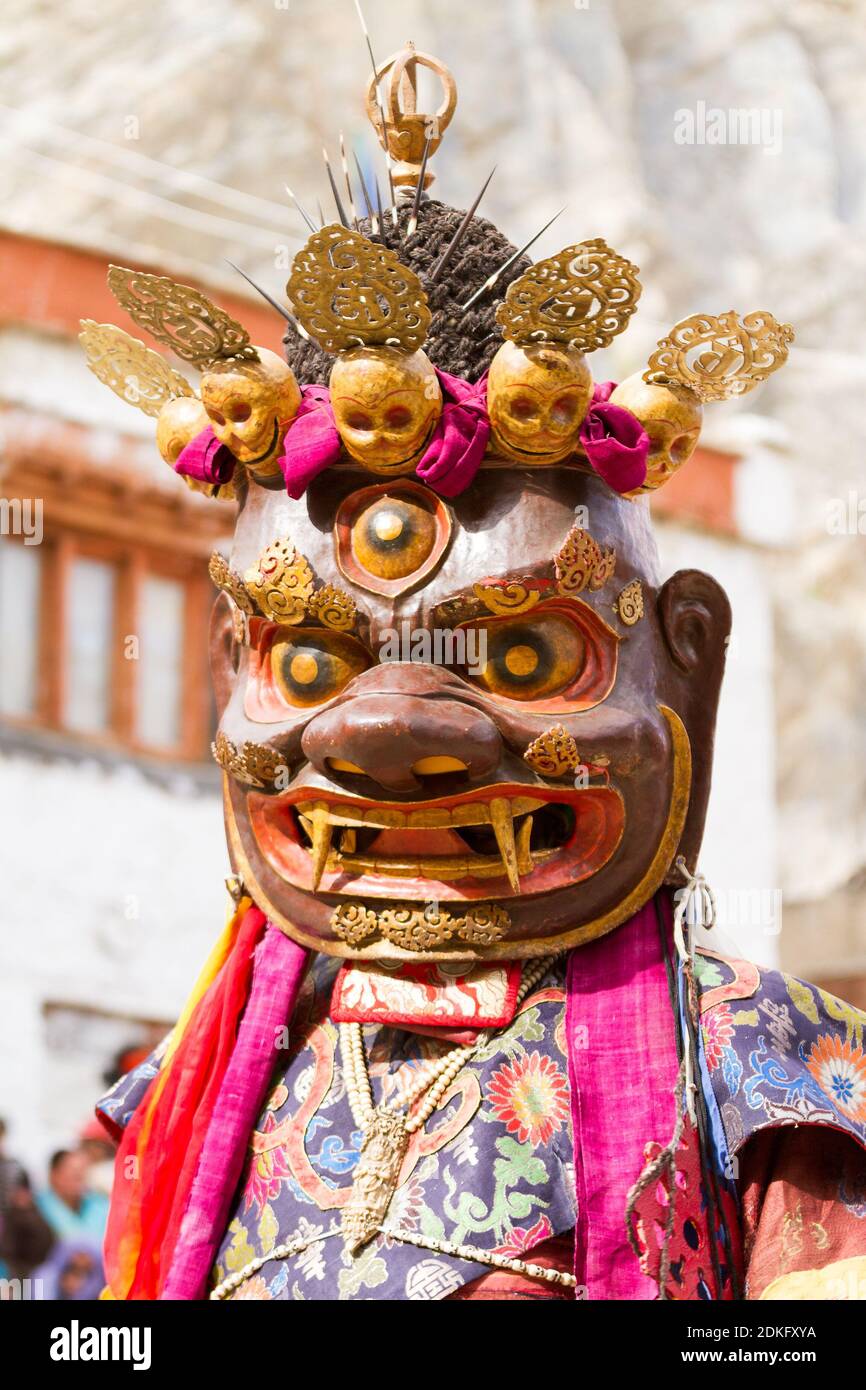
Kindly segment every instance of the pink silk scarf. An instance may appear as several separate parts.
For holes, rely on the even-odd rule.
[[[580,430],[580,440],[590,466],[610,487],[621,494],[628,493],[641,486],[645,481],[649,448],[649,437],[638,419],[629,411],[610,402],[609,398],[617,383],[609,382],[595,383],[592,400]]]
[[[568,959],[566,1025],[576,1173],[577,1222],[575,1237],[575,1275],[583,1297],[593,1299],[653,1300],[659,1296],[656,1282],[642,1273],[626,1236],[627,1195],[644,1168],[644,1147],[653,1140],[666,1145],[674,1128],[677,1067],[674,1016],[654,904],[652,900],[612,934],[572,950]],[[668,901],[662,889],[659,899],[669,929]]]
[[[203,1299],[220,1240],[224,1235],[229,1209],[247,1156],[249,1139],[261,1108],[276,1059],[280,1032],[291,1020],[309,954],[270,922],[255,952],[250,994],[238,1029],[237,1040],[214,1107],[181,1226],[173,1261],[160,1297],[166,1300]]]

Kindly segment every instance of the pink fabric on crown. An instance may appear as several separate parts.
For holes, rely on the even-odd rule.
[[[335,425],[328,387],[320,385],[302,387],[302,401],[294,420],[286,433],[283,449],[279,462],[289,496],[297,500],[303,495],[313,478],[340,458],[341,442]]]
[[[175,462],[174,468],[177,473],[211,485],[223,485],[232,479],[236,463],[234,456],[227,446],[222,445],[216,437],[211,426],[207,426],[185,446]]]
[[[443,396],[443,409],[432,438],[416,468],[416,476],[442,496],[450,498],[458,495],[470,485],[483,457],[490,431],[486,402],[487,373],[475,384],[436,369]]]
[[[483,456],[489,434],[489,424],[486,411],[486,375],[476,384],[437,370],[443,398],[443,409],[426,449],[416,468],[417,477],[444,497],[453,497],[466,489],[474,477]],[[300,499],[315,476],[339,460],[342,442],[336,428],[328,389],[323,386],[304,387],[302,404],[286,435],[280,465],[289,495]]]
[[[677,1067],[674,1018],[653,900],[627,922],[600,940],[573,949],[569,955],[566,989],[566,1030],[574,1141],[577,1220],[575,1239],[576,1280],[584,1298],[650,1300],[658,1297],[657,1284],[642,1272],[628,1241],[626,1229],[626,1197],[644,1167],[644,1148],[652,1140],[666,1145],[674,1128]],[[666,893],[661,889],[659,899],[670,934],[670,911]]]
[[[595,383],[591,403],[580,429],[580,440],[590,466],[611,488],[621,494],[633,491],[645,482],[649,449],[649,437],[638,419],[630,411],[609,402],[609,398],[617,383],[609,382]]]

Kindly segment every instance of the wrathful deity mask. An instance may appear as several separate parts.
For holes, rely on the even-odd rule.
[[[592,392],[592,376],[585,356],[579,351],[562,345],[542,343],[523,345],[507,341],[494,358],[488,377],[488,405],[493,446],[502,456],[527,465],[552,465],[575,453],[580,430]]]
[[[441,413],[442,396],[435,370],[422,350],[410,354],[393,347],[379,347],[374,350],[361,347],[340,354],[332,368],[329,385],[336,426],[347,454],[371,472],[392,475],[413,472],[428,443]]]
[[[206,416],[210,429],[192,438],[199,484],[225,496],[233,483],[220,455],[227,451],[246,472],[231,552],[213,558],[212,670],[220,723],[213,751],[223,772],[226,824],[233,870],[262,912],[299,943],[334,955],[375,959],[453,961],[536,956],[595,939],[631,917],[674,872],[677,856],[695,865],[706,812],[715,717],[730,620],[728,602],[715,580],[686,570],[661,583],[645,492],[663,484],[696,447],[703,403],[747,391],[785,361],[792,330],[765,313],[693,315],[660,340],[642,375],[595,393],[586,355],[607,345],[628,323],[641,292],[636,267],[596,237],[527,268],[489,225],[420,199],[411,206],[357,228],[338,222],[314,231],[294,258],[288,284],[287,364],[252,343],[241,327],[197,291],[157,276],[112,268],[110,284],[135,321],[202,374],[201,404],[186,379],[154,352],[108,324],[82,326],[89,365],[112,389],[158,418],[158,446],[170,462]],[[444,217],[434,264],[425,237]],[[474,238],[471,257],[454,251],[463,236]],[[450,259],[458,286],[436,277]]]
[[[253,488],[244,502],[228,567],[260,601],[239,646],[230,586],[216,604],[212,649],[222,737],[232,749],[264,747],[271,756],[270,774],[253,787],[245,773],[225,776],[226,814],[234,867],[262,908],[296,938],[329,953],[370,957],[455,959],[533,954],[593,938],[629,916],[661,884],[677,853],[696,847],[701,834],[709,775],[708,756],[729,621],[727,600],[712,579],[688,571],[660,586],[646,505],[617,499],[596,477],[558,470],[539,474],[529,490],[517,471],[487,471],[451,507],[451,540],[429,571],[429,543],[418,557],[419,584],[395,597],[374,593],[356,567],[351,629],[328,629],[315,595],[347,585],[340,520],[357,487],[351,474],[318,478],[301,501]],[[293,606],[291,627],[265,620],[261,599],[262,537],[291,537],[280,553],[290,562],[271,578],[307,604],[304,617]],[[555,725],[579,748],[579,762],[541,772],[525,752]],[[424,489],[414,482],[394,485],[350,523],[410,515]],[[423,656],[382,659],[396,632],[412,633]],[[575,508],[587,509],[592,528],[575,526]],[[443,505],[429,492],[429,515]],[[465,643],[469,630],[484,640]]]

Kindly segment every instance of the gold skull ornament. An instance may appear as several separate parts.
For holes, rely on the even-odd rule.
[[[208,416],[202,403],[194,396],[172,398],[167,401],[160,410],[157,422],[157,446],[164,461],[173,468],[184,448],[210,424]],[[235,496],[233,483],[226,483],[218,487],[181,474],[185,484],[189,489],[211,497],[217,496],[222,500],[233,500]]]
[[[268,477],[279,473],[278,459],[285,433],[295,416],[301,401],[301,392],[293,373],[286,363],[274,353],[264,348],[256,348],[257,360],[228,359],[210,364],[202,375],[201,386],[202,401],[215,436],[254,477]]]
[[[392,476],[412,472],[423,454],[441,414],[442,396],[437,376],[431,362],[421,349],[409,354],[395,347],[357,347],[344,353],[337,358],[331,371],[329,385],[336,426],[348,455],[371,472]]]
[[[611,395],[610,402],[628,410],[638,419],[648,435],[650,443],[646,479],[638,492],[649,492],[665,484],[690,458],[697,444],[701,431],[703,412],[701,403],[689,388],[673,383],[666,385],[645,382],[639,372],[619,383]]]
[[[162,407],[158,415],[156,440],[158,449],[164,461],[173,467],[184,448],[209,425],[208,414],[201,402],[191,395],[169,399]]]
[[[543,466],[555,464],[574,452],[592,392],[592,376],[585,356],[579,350],[555,343],[521,344],[506,339],[496,354],[489,370],[487,397],[493,449],[508,458],[528,465]]]

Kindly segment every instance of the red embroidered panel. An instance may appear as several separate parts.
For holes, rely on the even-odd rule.
[[[454,1031],[506,1027],[513,1019],[522,970],[520,962],[493,962],[463,967],[445,963],[407,963],[386,970],[380,962],[351,961],[345,964],[337,975],[331,1000],[330,1017],[335,1022],[377,1023],[432,1031],[437,1036],[450,1038]]]

